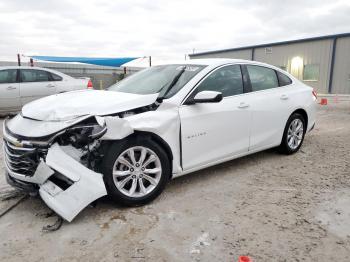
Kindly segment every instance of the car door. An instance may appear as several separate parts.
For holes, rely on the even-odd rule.
[[[18,75],[17,77],[18,70],[16,69],[3,69],[5,70],[0,70],[0,112],[6,113],[18,111],[21,107],[20,96],[20,90],[18,80]]]
[[[229,157],[247,152],[249,144],[249,133],[251,114],[248,106],[245,102],[244,86],[243,84],[241,70],[239,65],[227,65],[216,69],[212,72],[198,84],[187,100],[187,101],[197,93],[208,90],[221,92],[223,96],[223,100],[216,103],[183,104],[179,109],[181,124],[182,158],[182,163],[184,171],[202,166],[206,166]]]
[[[68,81],[61,76],[52,72],[50,72],[51,78],[55,85],[55,89],[56,93],[60,93],[74,90],[75,88],[72,86],[71,81]]]
[[[50,73],[44,70],[34,69],[20,69],[20,91],[21,101],[22,105],[39,98],[54,94],[56,93],[56,87],[55,83],[52,79]]]
[[[251,86],[251,92],[247,96],[247,103],[250,104],[252,112],[252,118],[250,140],[249,151],[258,151],[267,148],[279,145],[281,140],[285,125],[291,110],[291,101],[289,95],[289,89],[293,86],[288,86],[280,87],[279,80],[277,73],[274,69],[267,67],[256,65],[246,65],[246,71],[249,75]]]

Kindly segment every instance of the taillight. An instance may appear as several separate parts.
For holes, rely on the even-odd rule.
[[[317,100],[317,94],[315,90],[313,89],[312,93],[316,100]]]
[[[89,80],[87,85],[87,89],[93,89],[93,84],[91,80]]]

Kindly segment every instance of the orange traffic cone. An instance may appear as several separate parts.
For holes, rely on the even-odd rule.
[[[320,104],[321,105],[327,105],[328,104],[328,100],[326,98],[322,98]]]
[[[252,262],[252,261],[249,256],[240,256],[238,260],[238,262]]]

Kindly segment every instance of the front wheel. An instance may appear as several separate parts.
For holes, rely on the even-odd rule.
[[[131,138],[132,139],[113,143],[107,153],[102,163],[102,170],[108,192],[112,199],[121,204],[129,206],[136,206],[145,204],[156,198],[163,190],[170,177],[171,170],[169,158],[165,152],[158,144],[151,140],[147,140]]]
[[[279,151],[282,153],[287,154],[292,154],[298,151],[301,146],[303,142],[306,130],[305,120],[303,116],[302,115],[298,113],[293,113],[290,117],[287,122],[286,125],[281,143],[279,147]]]

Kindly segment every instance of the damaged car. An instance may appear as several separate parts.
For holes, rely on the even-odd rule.
[[[5,121],[3,126],[6,175],[8,183],[27,192],[38,192],[45,203],[65,220],[72,221],[79,212],[98,198],[107,195],[120,204],[131,206],[142,205],[156,198],[163,190],[170,179],[239,157],[274,147],[287,154],[295,153],[302,145],[305,133],[314,127],[316,93],[312,89],[281,69],[265,64],[251,61],[228,59],[200,59],[151,67],[134,74],[105,90],[80,90],[54,95],[37,100],[24,106],[18,115]]]

